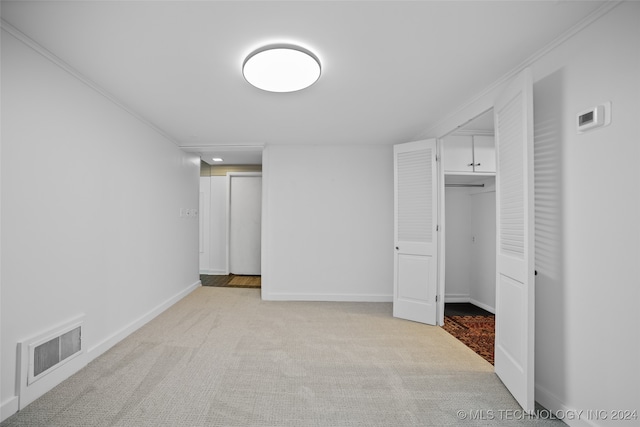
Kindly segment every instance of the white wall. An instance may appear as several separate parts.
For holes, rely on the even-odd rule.
[[[180,208],[198,208],[199,159],[178,149],[175,145],[75,78],[3,31],[2,38],[2,218],[1,397],[3,419],[17,409],[16,388],[16,346],[21,340],[40,333],[79,314],[85,314],[83,344],[88,353],[83,358],[86,363],[198,285],[198,222],[196,218],[180,218]]]
[[[199,270],[201,274],[209,274],[211,261],[211,182],[211,176],[200,176],[200,186],[199,229],[199,244],[200,248],[199,259]]]
[[[211,253],[210,270],[209,274],[228,274],[227,267],[227,241],[228,223],[227,212],[228,184],[226,176],[211,176],[211,240]]]
[[[393,289],[393,164],[392,147],[346,145],[304,146],[270,145],[264,150],[263,183],[265,187],[263,214],[263,299],[391,301]]]
[[[464,187],[450,187],[445,189],[445,220],[444,235],[446,240],[445,247],[445,302],[469,302],[470,298],[471,264],[471,241],[472,237],[471,222],[471,199],[469,195],[469,189]]]
[[[491,177],[483,181],[486,187],[481,189],[470,187],[445,187],[445,222],[444,235],[446,240],[445,249],[445,302],[470,302],[490,312],[495,312],[495,195],[495,180]]]
[[[210,275],[223,275],[228,274],[227,267],[227,230],[228,226],[227,213],[227,202],[228,184],[226,176],[208,176],[200,178],[201,192],[205,193],[206,205],[206,209],[203,213],[202,222],[205,226],[201,231],[201,238],[205,239],[206,243],[200,255],[200,273]]]
[[[640,156],[640,129],[637,118],[640,114],[640,25],[640,2],[624,2],[554,49],[532,62],[534,85],[536,228],[536,351],[536,399],[551,410],[639,410],[640,394],[640,335],[637,330],[640,323],[640,311],[636,308],[640,297],[640,178],[636,164]],[[432,130],[434,135],[442,135],[491,107],[502,86],[495,86],[450,116]],[[575,131],[576,113],[606,101],[612,101],[613,119],[611,126],[580,135]],[[570,425],[621,425],[621,421],[585,419],[564,419]]]
[[[534,100],[535,104],[536,180],[537,269],[536,372],[537,394],[549,404],[581,409],[640,409],[640,370],[637,365],[640,358],[640,317],[637,303],[640,299],[640,176],[637,171],[637,161],[640,157],[640,130],[637,119],[640,115],[640,4],[628,2],[621,5],[535,64]],[[613,119],[611,126],[582,135],[575,133],[576,113],[606,101],[612,101]],[[606,421],[592,421],[594,425],[621,424],[610,419]]]
[[[473,236],[473,241],[471,245],[471,269],[470,302],[495,314],[495,300],[496,288],[495,284],[496,246],[496,206],[495,179],[491,179],[484,183],[487,189],[470,192],[471,232]]]

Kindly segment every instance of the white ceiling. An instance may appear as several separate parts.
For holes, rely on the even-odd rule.
[[[443,116],[506,74],[602,5],[601,1],[473,1],[287,1],[283,2],[261,1],[138,1],[2,2],[2,18],[114,96],[124,105],[167,133],[177,144],[210,157],[215,152],[252,156],[265,144],[391,144],[410,141],[443,118]],[[295,43],[314,51],[322,62],[323,72],[319,81],[304,91],[281,94],[260,91],[244,81],[240,68],[246,55],[261,45],[275,42]]]
[[[474,118],[467,123],[460,126],[458,130],[462,130],[467,132],[467,133],[476,131],[483,133],[492,133],[494,130],[494,120],[493,109],[485,112],[477,117]]]

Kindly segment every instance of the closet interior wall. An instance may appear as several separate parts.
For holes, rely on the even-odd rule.
[[[495,226],[495,177],[474,177],[446,176],[445,184],[445,302],[469,302],[493,313],[495,312],[495,259],[496,253]]]

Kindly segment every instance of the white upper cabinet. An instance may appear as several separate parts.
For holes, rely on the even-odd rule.
[[[474,172],[488,172],[495,173],[496,171],[495,144],[493,136],[477,135],[473,135]]]
[[[445,173],[452,172],[473,172],[473,142],[471,136],[458,136],[455,135],[447,137],[444,141],[443,148],[444,152],[442,161],[444,166]]]
[[[474,173],[492,174],[496,172],[495,159],[495,150],[494,137],[486,135],[452,135],[444,138],[443,149],[443,163],[445,174],[476,174]]]

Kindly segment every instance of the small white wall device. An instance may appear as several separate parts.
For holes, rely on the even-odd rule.
[[[607,102],[602,104],[581,112],[577,116],[577,133],[580,134],[593,129],[606,126],[611,123],[611,102]]]

